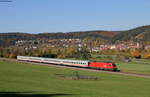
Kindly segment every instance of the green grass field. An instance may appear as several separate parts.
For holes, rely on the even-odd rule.
[[[150,97],[150,91],[149,93],[150,87],[150,79],[146,78],[140,78],[128,76],[118,75],[107,74],[103,73],[83,71],[78,70],[79,74],[85,75],[96,76],[100,78],[99,80],[72,80],[66,79],[56,76],[56,74],[67,74],[65,75],[71,74],[77,70],[62,68],[56,67],[52,67],[35,65],[19,63],[14,62],[0,61],[0,97]]]
[[[150,60],[146,60],[142,59],[140,60],[135,60],[132,62],[116,62],[119,69],[123,71],[135,72],[147,74],[150,74]]]

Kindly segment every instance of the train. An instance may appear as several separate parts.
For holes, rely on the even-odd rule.
[[[62,65],[76,67],[88,68],[102,70],[117,71],[118,71],[117,65],[115,63],[111,62],[100,62],[92,61],[84,60],[86,61],[80,60],[63,59],[49,58],[38,57],[24,56],[23,56],[17,56],[17,60],[24,61],[32,62],[45,63],[58,65]]]

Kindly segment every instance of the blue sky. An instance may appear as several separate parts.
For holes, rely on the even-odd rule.
[[[0,2],[0,32],[30,32],[34,33],[43,32],[64,32],[75,31],[96,30],[125,30],[144,25],[149,25],[150,23],[150,0],[11,0],[14,2]]]

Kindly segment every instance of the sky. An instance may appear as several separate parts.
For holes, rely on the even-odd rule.
[[[111,30],[115,31],[120,30],[127,30],[136,27],[150,24],[150,0],[12,0],[12,2],[1,2],[6,0],[0,0],[0,28],[0,32],[26,32],[31,33],[52,32],[67,32],[76,31],[97,30]]]

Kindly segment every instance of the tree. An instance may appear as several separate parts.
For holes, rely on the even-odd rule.
[[[86,50],[87,49],[83,47],[81,50],[79,50],[73,54],[73,57],[81,59],[86,59],[86,60],[90,58],[91,56],[90,52]]]
[[[140,52],[136,49],[132,49],[131,52],[131,56],[137,58],[141,58]]]
[[[146,58],[150,58],[150,50],[147,50],[147,51],[144,56]]]

